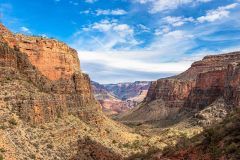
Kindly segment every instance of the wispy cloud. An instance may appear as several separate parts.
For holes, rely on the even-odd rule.
[[[20,26],[20,31],[23,33],[27,33],[27,34],[31,33],[30,29],[24,26],[22,26],[21,28]]]
[[[121,23],[114,19],[113,20],[109,20],[105,19],[106,20],[101,20],[100,22],[96,22],[90,25],[83,27],[81,31],[75,33],[75,37],[74,46],[76,47],[81,46],[83,45],[88,47],[84,49],[93,50],[97,49],[102,50],[108,50],[116,48],[123,48],[127,47],[128,48],[137,45],[142,42],[136,40],[134,36],[135,32],[133,28],[127,24]],[[84,45],[83,43],[87,44],[89,45]]]
[[[175,27],[178,27],[184,25],[186,23],[190,22],[194,22],[194,19],[191,17],[187,18],[183,17],[178,17],[168,16],[164,18],[163,17],[163,21],[169,25],[171,25]]]
[[[113,10],[108,9],[104,10],[102,9],[98,9],[94,11],[88,10],[81,11],[80,14],[90,14],[98,16],[110,16],[108,15],[115,16],[120,16],[128,14],[126,13],[128,12],[122,9],[111,9]]]
[[[94,49],[90,50],[83,47],[87,43],[76,44],[71,44],[78,49],[80,58],[83,64],[87,64],[93,67],[100,68],[101,72],[96,75],[93,69],[86,70],[90,75],[90,76],[103,83],[112,83],[120,81],[126,81],[126,79],[132,81],[142,79],[147,80],[161,77],[161,75],[174,75],[187,69],[193,61],[200,60],[203,56],[211,54],[217,54],[240,49],[240,44],[235,44],[232,46],[222,46],[210,48],[204,44],[199,44],[199,40],[205,41],[207,36],[216,33],[223,24],[230,23],[236,23],[230,21],[237,21],[236,17],[225,21],[210,23],[205,23],[197,25],[197,18],[187,17],[179,16],[181,17],[168,16],[160,20],[166,22],[152,33],[156,35],[152,41],[145,48],[139,48],[134,45],[136,47],[122,49],[116,48],[108,44],[115,41],[116,36],[112,31],[114,27],[119,25],[118,20],[106,21],[101,21],[88,26],[87,29],[100,31],[105,33],[103,37],[99,38],[88,38],[92,41],[91,45],[94,45]],[[129,33],[134,39],[136,29],[132,26],[126,24],[118,28],[121,31],[131,28]],[[186,30],[183,28],[180,30],[175,30],[170,26],[180,27],[188,23],[193,25],[190,30]],[[144,25],[137,25],[136,28],[137,28],[152,32],[152,29]],[[115,79],[113,78],[99,78],[107,75],[110,77],[119,77]],[[86,42],[87,38],[83,36],[81,39]],[[128,73],[132,73],[135,77],[127,74]],[[120,75],[115,75],[117,71]],[[152,78],[147,79],[147,75]],[[121,78],[125,74],[125,78]]]
[[[164,11],[173,10],[178,8],[182,6],[183,5],[194,5],[198,3],[204,3],[212,1],[213,0],[136,0],[133,2],[136,2],[142,4],[149,4],[150,6],[149,14],[150,13],[154,14],[156,13]]]
[[[92,3],[97,2],[97,0],[85,0],[86,3]]]
[[[127,14],[127,11],[123,10],[124,9],[120,9],[108,10],[110,9],[106,10],[99,9],[97,10],[96,11],[96,15],[99,15],[97,16],[102,15],[123,15]]]
[[[213,22],[217,20],[220,20],[229,16],[230,12],[229,10],[236,8],[239,4],[237,3],[232,3],[234,4],[230,4],[226,6],[218,7],[217,9],[213,10],[211,10],[207,11],[206,15],[204,16],[200,16],[202,17],[197,18],[197,21],[201,23],[206,22]]]

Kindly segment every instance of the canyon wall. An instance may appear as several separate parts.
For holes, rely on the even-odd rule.
[[[191,67],[186,71],[176,76],[171,77],[158,80],[152,83],[149,89],[147,96],[144,101],[137,109],[132,111],[124,115],[120,118],[124,121],[150,121],[172,119],[176,119],[179,114],[180,113],[185,111],[193,113],[205,108],[221,97],[224,98],[225,102],[229,105],[239,106],[239,84],[240,86],[239,75],[240,52],[234,52],[232,53],[224,54],[204,57],[203,60],[193,63]]]
[[[54,119],[71,114],[79,116],[84,120],[98,121],[95,115],[101,114],[99,105],[92,94],[90,80],[88,76],[80,71],[80,65],[77,53],[74,49],[69,48],[66,44],[54,40],[41,37],[36,37],[13,34],[0,24],[0,65],[1,69],[0,73],[1,87],[1,96],[8,104],[12,109],[15,112],[27,122],[36,123],[41,123],[53,121]],[[6,96],[4,92],[9,92]]]

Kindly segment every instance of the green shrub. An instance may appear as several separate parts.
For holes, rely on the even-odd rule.
[[[228,147],[227,145],[226,152],[232,154],[230,153],[234,153],[238,151],[238,145],[235,143],[231,143]]]
[[[208,151],[210,152],[212,159],[216,159],[220,157],[221,156],[221,152],[222,152],[218,145],[218,144],[220,137],[218,132],[216,132],[216,128],[213,128],[206,130],[206,138],[205,140],[209,147],[208,146]]]
[[[0,160],[4,160],[4,158],[2,154],[0,154]]]
[[[53,145],[51,144],[47,144],[47,148],[52,149],[53,149]]]
[[[122,147],[126,148],[130,148],[130,144],[128,143],[126,143],[122,145],[124,146]]]
[[[176,146],[177,149],[181,149],[188,148],[192,143],[190,139],[184,134],[181,134],[181,135],[178,142]]]
[[[15,118],[11,118],[9,121],[10,124],[13,125],[17,125],[17,122]]]
[[[115,144],[118,142],[115,140],[113,140],[112,143]]]
[[[132,143],[131,148],[135,148],[135,149],[140,147],[140,141],[138,140],[136,140]]]
[[[30,157],[32,159],[36,159],[36,156],[33,154],[31,154]]]
[[[5,125],[1,125],[0,128],[0,129],[5,130],[7,127]]]
[[[7,151],[3,148],[0,148],[0,152],[3,153]]]

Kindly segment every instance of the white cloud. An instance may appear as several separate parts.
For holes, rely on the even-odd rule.
[[[120,9],[111,10],[107,10],[97,9],[95,14],[98,16],[103,15],[113,15],[115,16],[124,15],[128,13],[124,10]]]
[[[139,24],[137,25],[140,30],[140,32],[150,32],[150,28],[149,28],[142,24]]]
[[[200,23],[209,22],[213,22],[217,20],[220,20],[224,18],[229,17],[230,11],[228,10],[236,8],[238,5],[238,3],[232,3],[234,4],[230,4],[226,6],[219,7],[215,10],[211,10],[207,11],[206,15],[204,16],[200,16],[202,17],[197,18],[197,21]]]
[[[170,32],[171,29],[167,26],[164,26],[160,29],[156,29],[154,32],[155,35],[158,36],[163,35],[169,32]]]
[[[128,47],[126,48],[132,47],[141,43],[141,42],[137,40],[134,38],[135,32],[133,28],[127,24],[121,23],[120,23],[116,20],[103,20],[99,22],[96,22],[90,25],[83,28],[82,27],[82,31],[75,33],[75,37],[78,37],[76,41],[74,42],[75,44],[74,46],[78,47],[78,45],[85,45],[82,43],[88,43],[87,47],[89,47],[88,49],[92,50],[93,49],[110,50],[117,46],[120,47]],[[93,37],[88,35],[95,35],[96,31],[102,35],[95,36]],[[88,40],[85,39],[83,40],[82,36],[87,36]],[[94,44],[96,45],[91,45]],[[95,46],[98,45],[97,47]]]
[[[176,0],[170,0],[172,1],[166,0],[155,0],[154,2],[153,0],[153,5],[151,11],[150,9],[150,13],[155,13],[167,10],[170,10],[178,8],[180,5],[185,4],[191,3],[191,0],[180,0],[182,1]]]
[[[93,3],[97,1],[98,0],[85,0],[86,3]]]
[[[187,61],[183,59],[184,55],[184,52],[191,48],[194,44],[192,41],[193,36],[185,31],[178,30],[176,31],[169,32],[158,38],[154,40],[152,44],[144,49],[139,50],[135,49],[131,50],[116,50],[110,47],[108,50],[104,50],[100,47],[98,47],[97,43],[105,44],[103,39],[98,39],[98,42],[94,41],[95,47],[94,45],[95,51],[88,51],[82,48],[82,45],[77,44],[73,44],[74,47],[78,49],[78,52],[82,63],[86,63],[105,66],[105,69],[108,68],[112,70],[116,69],[127,70],[134,72],[164,73],[177,73],[183,71],[189,67],[192,61]],[[120,31],[129,30],[129,27],[126,25],[118,25],[113,27],[113,30]],[[170,63],[168,58],[172,58],[175,57]],[[133,34],[131,30],[126,35]],[[108,41],[114,41],[114,38]],[[164,55],[169,54],[168,57]]]
[[[89,29],[93,29],[98,30],[104,32],[106,32],[113,28],[113,26],[117,25],[116,22],[112,21],[111,23],[109,20],[103,20],[100,22],[96,22],[91,26],[89,26]]]
[[[30,29],[24,26],[22,26],[21,28],[20,26],[20,31],[24,33],[31,33]]]
[[[124,10],[120,9],[115,9],[117,10],[112,10],[110,13],[113,15],[124,15],[128,13]]]
[[[80,14],[94,14],[98,16],[102,15],[106,15],[119,16],[127,14],[127,11],[126,11],[122,9],[117,9],[111,10],[109,9],[107,10],[98,9],[94,11],[88,10],[81,11]]]
[[[137,0],[133,1],[141,4],[144,4],[149,3],[151,7],[149,11],[149,12],[154,14],[155,13],[161,12],[164,11],[172,10],[176,9],[182,5],[184,5],[188,4],[193,5],[199,3],[204,3],[212,1],[213,0]]]
[[[80,14],[90,14],[92,12],[89,10],[83,10],[85,11],[81,11]]]
[[[185,62],[187,61],[181,62],[173,62],[167,63],[169,62],[156,63],[152,63],[144,61],[145,56],[151,54],[146,51],[129,51],[121,52],[123,51],[107,52],[95,51],[89,52],[91,51],[78,50],[79,55],[82,62],[87,63],[95,63],[100,64],[112,69],[118,69],[135,71],[144,72],[149,72],[153,73],[154,72],[158,73],[163,72],[169,73],[169,72],[173,73],[177,73],[182,71],[188,68],[190,64],[190,62]],[[144,59],[142,59],[138,57],[142,57]]]
[[[163,17],[163,21],[170,25],[175,26],[173,27],[178,27],[183,25],[188,22],[194,22],[194,19],[191,17],[187,18],[183,17],[176,17],[168,16],[164,18]]]
[[[209,47],[208,44],[198,42],[199,39],[205,41],[202,39],[219,31],[221,24],[227,24],[222,21],[217,24],[213,23],[208,23],[200,24],[197,18],[178,16],[168,16],[159,20],[160,23],[155,24],[152,20],[149,26],[146,26],[142,24],[135,25],[134,27],[126,23],[115,20],[106,19],[84,27],[75,38],[72,46],[78,50],[81,62],[84,67],[81,67],[92,76],[97,78],[93,80],[104,79],[105,82],[114,82],[121,81],[121,78],[114,76],[121,71],[122,77],[128,77],[136,72],[141,74],[148,78],[151,73],[157,76],[151,79],[160,78],[161,73],[179,73],[189,68],[192,62],[200,59],[207,54],[215,54],[220,53],[225,46]],[[146,43],[139,45],[142,42],[136,39],[142,36],[137,36],[141,31],[152,32],[157,36],[146,39]],[[230,9],[235,8],[235,5],[227,5],[216,9],[229,11]],[[140,4],[149,3],[148,6],[152,9],[153,0],[139,0]],[[178,27],[191,22],[195,22],[191,25],[184,29],[184,27]],[[209,2],[209,0],[198,0],[197,3],[204,2],[202,3]],[[131,81],[135,80],[139,80],[139,77],[131,77]],[[231,18],[233,21],[237,21],[236,17],[232,16]],[[165,13],[161,15],[153,15],[161,17],[166,14]],[[174,30],[175,26],[180,28],[178,30]],[[194,3],[192,0],[191,3],[184,3],[190,5]],[[105,14],[111,13],[109,9]],[[97,14],[93,10],[91,14]],[[96,68],[100,72],[96,73]],[[226,20],[230,22],[230,18]],[[113,78],[110,80],[111,75]]]

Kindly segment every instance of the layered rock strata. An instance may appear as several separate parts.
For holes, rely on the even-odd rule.
[[[1,33],[0,38],[1,42],[0,47],[0,68],[1,66],[0,76],[1,82],[6,82],[16,87],[14,91],[13,87],[6,88],[6,84],[1,87],[5,87],[2,91],[10,92],[8,96],[5,96],[1,91],[1,95],[18,115],[28,122],[35,123],[40,123],[49,122],[57,118],[70,114],[77,115],[83,119],[94,121],[97,121],[94,115],[100,113],[100,108],[98,104],[95,100],[91,92],[90,80],[88,76],[80,71],[80,64],[77,56],[77,52],[63,43],[58,41],[40,37],[33,37],[21,35],[14,35],[3,26],[1,24],[0,29]]]

